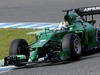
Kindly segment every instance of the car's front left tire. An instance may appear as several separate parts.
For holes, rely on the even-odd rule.
[[[79,39],[78,35],[71,33],[69,34],[67,34],[63,37],[62,42],[62,50],[68,50],[69,54],[70,59],[69,57],[69,59],[73,60],[77,60],[81,57],[81,53],[82,51],[80,37]]]

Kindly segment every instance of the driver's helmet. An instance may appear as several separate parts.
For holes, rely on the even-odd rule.
[[[60,22],[61,27],[62,26],[66,26],[65,27],[69,25],[70,24],[66,21],[64,21]]]

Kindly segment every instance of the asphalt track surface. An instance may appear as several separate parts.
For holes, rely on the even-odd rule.
[[[100,4],[100,0],[0,0],[0,22],[50,22],[57,23],[63,20],[64,13],[60,12],[64,9],[67,9],[80,7],[87,6],[99,5]],[[92,55],[82,57],[79,61],[72,62],[56,63],[52,63],[40,64],[36,65],[32,64],[25,67],[19,68],[17,68],[13,70],[2,73],[0,73],[0,75],[100,75],[100,52]],[[100,25],[99,18],[100,16],[96,16],[96,18],[98,22],[96,23],[98,27]]]

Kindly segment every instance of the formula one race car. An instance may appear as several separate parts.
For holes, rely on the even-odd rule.
[[[25,66],[29,61],[33,63],[38,62],[39,62],[42,57],[43,60],[41,61],[56,61],[69,60],[67,59],[74,60],[78,60],[81,56],[83,52],[87,52],[93,49],[96,50],[98,48],[100,48],[100,29],[94,26],[95,22],[97,22],[93,19],[93,15],[96,14],[100,14],[100,6],[94,6],[90,7],[84,7],[71,10],[64,10],[62,11],[67,13],[65,14],[69,17],[68,18],[69,25],[67,30],[58,30],[56,29],[52,30],[49,28],[44,28],[44,31],[43,31],[39,33],[36,31],[34,34],[36,38],[36,42],[30,45],[29,46],[25,39],[17,39],[13,40],[10,46],[9,52],[9,56],[4,58],[5,62],[4,65],[10,65],[21,66]],[[90,16],[92,16],[92,20],[88,21],[87,18],[88,14]],[[30,54],[30,51],[33,51],[33,53],[31,52],[33,54]]]

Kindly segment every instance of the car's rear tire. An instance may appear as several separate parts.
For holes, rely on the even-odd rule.
[[[28,42],[27,44],[26,40],[22,39],[16,39],[14,40],[13,40],[10,46],[9,51],[9,56],[15,56],[19,54],[21,55],[25,55],[26,57],[27,58],[20,61],[27,62],[28,61],[30,52],[29,53]],[[15,66],[25,66],[27,64],[15,64]]]
[[[78,60],[81,56],[82,48],[81,47],[81,43],[80,39],[76,34],[70,33],[71,34],[67,34],[63,37],[62,42],[62,50],[68,50],[69,54],[69,56],[70,58],[68,59],[73,60]]]

